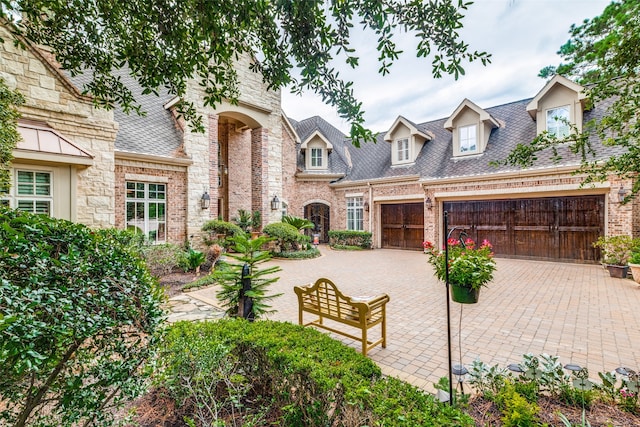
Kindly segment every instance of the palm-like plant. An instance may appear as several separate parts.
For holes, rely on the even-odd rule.
[[[251,239],[244,235],[236,235],[230,239],[233,248],[236,253],[230,253],[226,255],[236,261],[229,264],[229,268],[216,271],[217,280],[221,287],[217,295],[228,315],[232,317],[258,318],[262,315],[274,312],[266,302],[282,294],[267,295],[269,285],[277,281],[279,277],[266,277],[281,270],[279,266],[274,266],[266,268],[258,268],[259,265],[271,259],[270,252],[261,249],[271,239],[263,236]],[[243,269],[246,264],[248,268],[248,275],[244,277],[250,280],[251,285],[248,290],[243,288]],[[251,298],[252,304],[249,314],[243,313],[244,297]]]
[[[287,223],[295,227],[300,231],[307,229],[311,229],[315,227],[314,223],[311,221],[306,219],[293,216],[286,215],[282,217],[282,223]]]

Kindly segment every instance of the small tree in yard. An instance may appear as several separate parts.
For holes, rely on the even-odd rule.
[[[113,409],[142,392],[145,376],[143,367],[152,355],[164,317],[161,307],[164,295],[138,255],[135,237],[123,231],[112,230],[91,230],[85,226],[61,220],[0,208],[0,425],[31,426],[111,426]]]
[[[263,251],[263,247],[270,239],[263,236],[253,239],[243,235],[238,235],[231,238],[234,250],[237,254],[230,253],[226,255],[238,261],[215,272],[221,288],[217,296],[227,310],[227,314],[232,317],[243,317],[239,310],[243,295],[250,298],[253,303],[248,317],[257,318],[264,314],[270,313],[271,311],[267,301],[281,295],[267,295],[268,286],[277,281],[277,277],[266,277],[281,270],[279,266],[274,266],[262,269],[258,268],[259,265],[271,259],[270,251]],[[244,264],[248,265],[248,277],[251,281],[251,288],[248,292],[243,291],[242,274]]]

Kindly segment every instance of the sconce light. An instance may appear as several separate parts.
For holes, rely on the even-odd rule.
[[[200,200],[200,204],[202,209],[208,209],[210,206],[210,196],[207,191],[205,191]]]
[[[622,203],[624,200],[627,192],[621,184],[619,191],[618,189],[618,199],[619,203]]]
[[[278,195],[274,195],[273,199],[271,201],[271,210],[278,210],[280,206],[280,201],[277,196]]]
[[[369,212],[369,204],[366,200],[363,205],[364,211]]]
[[[431,210],[433,207],[433,203],[430,197],[427,197],[425,200],[425,207],[429,210]]]

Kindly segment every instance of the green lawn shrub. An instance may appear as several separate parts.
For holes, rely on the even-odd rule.
[[[228,239],[235,236],[245,234],[241,227],[231,222],[220,220],[211,220],[204,223],[202,227],[204,234],[203,240],[206,245],[218,244],[226,249],[230,246]]]
[[[329,245],[333,248],[341,248],[356,247],[364,249],[371,249],[371,244],[372,234],[371,232],[348,230],[331,230],[328,232],[329,236]]]
[[[308,236],[301,235],[297,228],[290,224],[279,222],[277,223],[273,223],[266,225],[263,229],[263,233],[275,240],[276,246],[275,253],[282,252],[290,252],[298,250],[301,244],[310,241]]]
[[[314,247],[309,247],[311,248],[302,250],[290,252],[279,252],[274,255],[278,258],[293,259],[310,259],[315,258],[321,255],[320,251]]]
[[[150,273],[140,255],[139,240],[128,232],[112,229],[93,230],[67,221],[0,208],[0,424],[19,427],[27,425],[48,426],[77,425],[112,426],[114,408],[143,392],[146,375],[145,364],[154,354],[154,346],[165,318],[162,308],[164,293]]]
[[[330,425],[406,426],[472,426],[472,420],[458,410],[436,402],[432,396],[402,381],[390,378],[382,378],[380,369],[376,364],[353,349],[316,330],[287,323],[268,321],[250,322],[240,319],[225,319],[220,321],[195,323],[180,322],[173,325],[168,332],[159,358],[158,385],[168,388],[175,399],[185,408],[205,408],[191,411],[186,417],[205,416],[209,424],[233,413],[240,425],[247,425],[268,413],[278,415],[277,425],[325,426]],[[218,396],[215,401],[218,406],[212,411],[211,399],[210,390],[215,390]]]
[[[185,256],[183,247],[172,243],[171,243],[153,245],[149,244],[143,245],[141,252],[148,268],[154,276],[159,277],[166,275],[180,268],[183,262]]]

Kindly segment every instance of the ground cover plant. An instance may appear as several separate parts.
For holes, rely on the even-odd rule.
[[[128,232],[113,229],[93,230],[83,225],[0,207],[0,424],[18,426],[112,425],[113,408],[143,392],[146,371],[142,368],[152,358],[164,317],[162,307],[164,293],[147,269],[139,253],[139,240]]]
[[[476,425],[507,426],[640,426],[640,407],[638,397],[638,388],[640,384],[637,373],[629,369],[617,369],[611,372],[598,374],[599,381],[589,379],[589,374],[587,370],[571,364],[562,365],[557,357],[544,354],[537,356],[526,354],[521,363],[509,365],[509,369],[496,365],[490,366],[478,360],[473,363],[469,370],[469,382],[476,394],[468,401],[467,410],[476,420]]]

